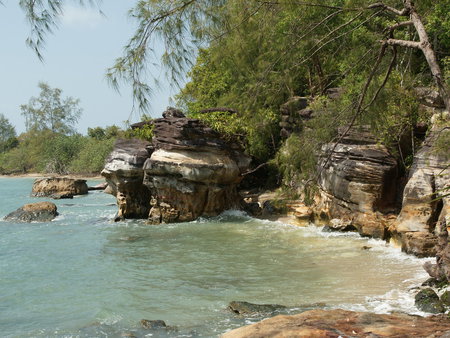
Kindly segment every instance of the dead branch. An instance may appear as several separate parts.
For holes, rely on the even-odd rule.
[[[375,3],[368,6],[367,9],[380,9],[385,10],[399,16],[406,16],[409,14],[409,10],[406,8],[401,9],[403,10],[399,10],[395,8],[389,6],[383,3],[379,2],[377,3]]]
[[[245,172],[241,174],[241,176],[245,176],[257,171],[258,170],[263,167],[269,164],[266,162],[264,163],[263,163],[259,165],[255,168],[251,170]]]

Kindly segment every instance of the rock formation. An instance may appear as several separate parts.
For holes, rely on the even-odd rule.
[[[440,315],[428,317],[413,316],[399,313],[388,315],[338,310],[311,310],[294,316],[281,315],[247,326],[230,331],[221,336],[225,338],[254,337],[331,337],[335,338],[344,337],[448,337],[450,333],[450,319],[445,315]]]
[[[147,218],[150,208],[150,193],[143,183],[144,174],[143,171],[143,166],[145,162],[150,156],[152,152],[152,148],[150,143],[146,141],[135,139],[120,139],[116,141],[114,149],[107,159],[105,167],[102,172],[108,184],[108,192],[116,197],[119,211],[118,209],[117,219],[128,218]]]
[[[316,199],[315,214],[324,216],[329,219],[338,218],[351,223],[358,230],[361,235],[379,238],[387,238],[387,224],[389,217],[385,215],[392,212],[396,194],[397,164],[395,157],[391,155],[386,147],[377,143],[377,141],[369,131],[368,127],[354,127],[347,131],[347,127],[339,128],[338,142],[324,144],[318,166],[319,176],[320,198]]]
[[[445,196],[445,188],[450,186],[450,174],[449,159],[443,154],[436,152],[435,147],[436,141],[440,134],[449,128],[449,123],[438,123],[434,124],[432,128],[419,151],[415,155],[413,163],[410,171],[409,178],[404,190],[403,197],[402,208],[395,225],[392,230],[398,237],[404,251],[410,253],[420,256],[430,256],[436,254],[436,245],[438,241],[437,237],[439,230],[435,225],[440,221],[442,221],[450,216],[450,196]]]
[[[135,140],[123,140],[117,143],[115,149],[108,159],[102,174],[110,185],[113,194],[117,196],[119,207],[119,217],[130,218],[148,218],[152,224],[190,221],[202,216],[214,216],[227,209],[240,207],[241,199],[237,192],[237,186],[250,161],[237,147],[224,141],[217,133],[198,120],[184,117],[179,111],[169,110],[163,114],[163,118],[152,120],[153,135],[152,143]]]
[[[55,204],[50,202],[40,202],[38,203],[27,204],[6,216],[5,220],[13,222],[48,222],[54,219],[58,215],[57,208]]]
[[[88,188],[85,180],[78,179],[62,178],[54,177],[52,178],[48,178],[36,179],[33,185],[31,195],[34,197],[50,197],[55,199],[66,198],[71,198],[76,195],[83,195],[88,193]]]

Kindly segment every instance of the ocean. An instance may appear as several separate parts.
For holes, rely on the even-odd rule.
[[[48,199],[30,197],[33,178],[0,178],[0,286],[0,337],[215,337],[231,329],[259,321],[268,315],[236,315],[226,308],[231,301],[244,301],[260,304],[281,304],[287,307],[282,313],[294,314],[313,308],[340,308],[381,313],[398,311],[422,315],[414,306],[415,287],[428,278],[422,266],[426,260],[406,255],[382,241],[364,238],[352,233],[328,233],[315,226],[302,227],[252,218],[239,211],[228,211],[217,217],[186,223],[153,226],[140,219],[115,223],[113,219],[117,208],[113,197],[98,190],[71,200],[54,200],[60,214],[54,221],[47,223],[10,223],[3,220],[4,216],[25,204]],[[167,328],[145,329],[140,326],[141,319],[166,321]],[[88,181],[88,185],[95,185],[101,181]]]

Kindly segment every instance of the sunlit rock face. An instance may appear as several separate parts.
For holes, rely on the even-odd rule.
[[[227,209],[240,208],[241,199],[237,192],[237,186],[242,178],[242,174],[248,167],[250,159],[238,150],[236,146],[223,141],[217,133],[204,125],[198,120],[181,117],[166,116],[165,118],[154,120],[154,134],[153,143],[155,150],[144,165],[144,184],[149,190],[152,197],[149,218],[152,223],[190,221],[202,216],[214,216]]]
[[[237,192],[237,187],[250,163],[250,158],[243,154],[236,145],[225,142],[220,135],[197,120],[184,117],[179,111],[169,110],[163,114],[163,118],[153,120],[153,138],[152,143],[136,140],[122,140],[117,143],[102,173],[106,178],[110,187],[110,192],[116,196],[119,207],[118,218],[148,218],[152,224],[190,221],[202,216],[213,216],[232,208],[240,208],[241,199]]]
[[[436,253],[437,234],[437,229],[436,225],[447,218],[448,224],[450,213],[450,196],[445,196],[447,190],[450,185],[450,174],[449,159],[445,156],[436,152],[433,147],[439,134],[449,127],[449,122],[435,124],[432,128],[419,151],[415,155],[408,181],[405,187],[403,195],[402,208],[395,224],[394,231],[399,235],[404,251],[415,254],[419,256],[430,256]]]
[[[355,312],[338,309],[332,310],[325,310],[317,309],[290,316],[282,315],[267,319],[260,322],[229,331],[222,335],[223,338],[264,337],[383,337],[447,337],[450,333],[450,320],[444,315],[425,317],[413,316],[401,313],[389,314],[375,314],[364,312]]]
[[[79,179],[74,179],[59,177],[53,177],[47,178],[36,179],[33,184],[31,195],[34,197],[50,197],[55,199],[64,198],[71,198],[76,195],[83,195],[88,193],[88,187],[85,180]]]
[[[350,220],[362,235],[381,238],[386,238],[389,219],[389,213],[393,211],[396,193],[397,169],[397,162],[385,146],[378,144],[376,140],[366,127],[354,127],[347,132],[346,128],[339,129],[338,143],[330,143],[323,146],[318,166],[320,195],[316,201],[316,213],[324,215],[330,219],[335,218]]]

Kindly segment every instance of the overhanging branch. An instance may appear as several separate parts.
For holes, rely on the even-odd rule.
[[[394,46],[398,46],[412,48],[420,49],[423,47],[422,46],[421,42],[405,40],[397,39],[391,39],[393,38],[382,41],[380,42],[384,43]]]

